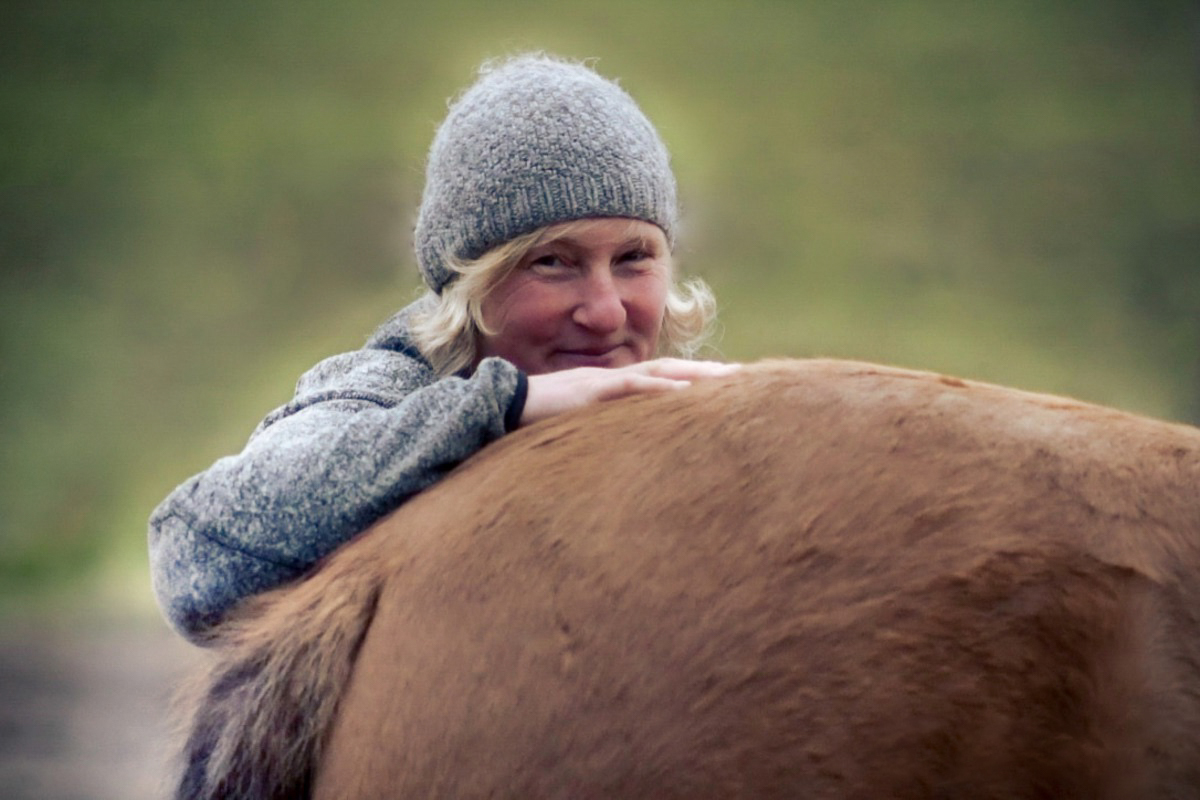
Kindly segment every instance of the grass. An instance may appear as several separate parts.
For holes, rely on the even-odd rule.
[[[681,261],[713,284],[724,307],[721,349],[729,358],[823,355],[870,359],[1059,393],[1171,419],[1200,419],[1200,208],[1193,12],[1183,2],[962,2],[910,0],[888,4],[721,0],[589,3],[338,3],[223,0],[201,6],[113,0],[88,3],[17,2],[0,42],[0,407],[6,445],[0,456],[0,588],[12,592],[64,580],[115,560],[136,565],[144,558],[145,516],[173,485],[239,445],[262,414],[287,398],[297,374],[329,352],[354,347],[416,288],[408,239],[425,149],[446,105],[482,58],[532,48],[590,57],[638,96],[672,148],[688,217]]]

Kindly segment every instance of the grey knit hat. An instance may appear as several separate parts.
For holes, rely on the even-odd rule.
[[[446,265],[446,259],[472,260],[502,243],[546,225],[589,217],[612,216],[644,220],[661,226],[672,245],[677,216],[675,183],[666,149],[651,123],[625,91],[586,66],[539,55],[524,55],[481,70],[481,78],[452,105],[430,148],[425,188],[415,230],[415,243],[419,267],[427,285],[438,293],[455,275]]]

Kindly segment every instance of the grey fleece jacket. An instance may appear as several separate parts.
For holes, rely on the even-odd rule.
[[[334,356],[317,364],[299,380],[293,400],[267,416],[254,431],[242,453],[222,459],[176,488],[150,517],[149,544],[153,586],[166,619],[186,637],[196,642],[240,600],[302,576],[319,560],[477,451],[516,427],[524,407],[527,379],[516,367],[499,358],[487,358],[469,375],[439,378],[412,342],[407,322],[419,300],[382,325],[361,350]]]

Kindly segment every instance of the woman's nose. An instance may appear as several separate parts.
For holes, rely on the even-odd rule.
[[[626,319],[626,311],[623,299],[611,273],[606,270],[600,270],[590,276],[582,288],[582,294],[573,313],[573,320],[579,325],[597,333],[607,334],[620,330]]]

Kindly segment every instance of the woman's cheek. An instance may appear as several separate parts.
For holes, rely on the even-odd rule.
[[[635,299],[634,307],[638,327],[643,328],[656,333],[661,325],[665,312],[665,308],[668,291],[666,275],[656,273],[647,276],[641,283],[634,295]]]
[[[530,338],[541,340],[553,338],[565,320],[569,318],[571,307],[568,293],[562,291],[553,284],[532,284],[525,287],[518,302],[519,307],[513,317],[518,323],[523,333]]]

